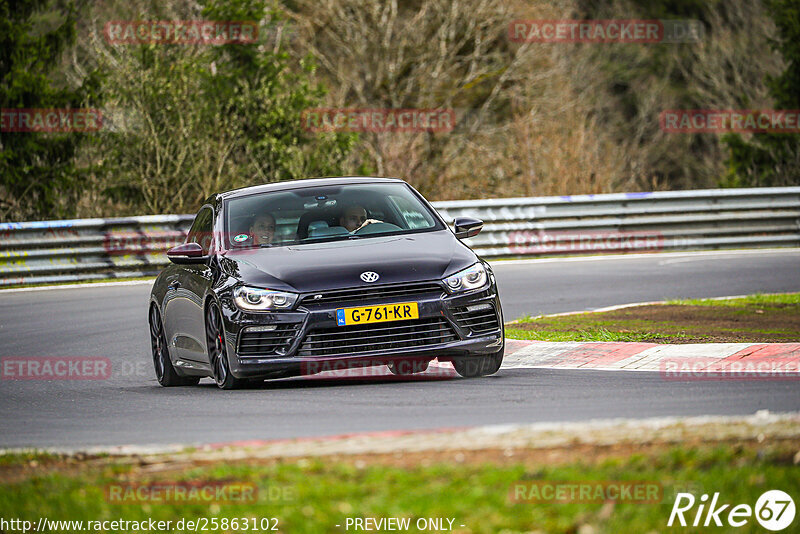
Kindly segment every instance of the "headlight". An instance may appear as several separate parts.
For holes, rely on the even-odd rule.
[[[298,295],[294,293],[286,292],[242,286],[237,288],[234,292],[234,300],[236,304],[241,310],[253,312],[257,312],[279,310],[292,308],[297,300]]]
[[[445,285],[451,293],[476,289],[481,288],[487,285],[488,278],[486,270],[481,263],[476,263],[470,267],[459,272],[445,279]]]

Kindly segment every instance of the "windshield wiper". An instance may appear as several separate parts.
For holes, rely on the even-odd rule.
[[[363,236],[347,235],[333,235],[331,236],[327,236],[309,237],[301,240],[296,244],[326,243],[338,241],[342,240],[359,239]]]

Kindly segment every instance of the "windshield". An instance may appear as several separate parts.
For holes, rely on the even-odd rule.
[[[380,183],[376,184],[357,184],[300,188],[293,190],[264,193],[231,199],[226,202],[226,242],[230,248],[283,246],[294,244],[364,238],[412,233],[443,229],[443,225],[405,183]]]

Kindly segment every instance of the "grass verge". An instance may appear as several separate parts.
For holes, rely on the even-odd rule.
[[[591,312],[560,316],[527,317],[506,326],[506,336],[513,339],[552,341],[596,341],[674,343],[741,342],[767,343],[772,342],[800,342],[800,292],[774,295],[755,295],[733,299],[672,300],[664,304],[637,306],[604,312]]]
[[[515,456],[499,451],[471,457],[467,462],[456,452],[447,460],[421,461],[397,466],[372,457],[351,459],[317,457],[277,461],[266,464],[222,461],[163,469],[163,465],[118,464],[106,458],[101,462],[64,461],[51,456],[17,455],[0,469],[0,516],[37,521],[40,516],[63,520],[170,520],[208,518],[277,518],[280,532],[343,532],[347,517],[409,517],[413,524],[419,518],[452,518],[454,532],[470,533],[523,532],[663,532],[677,491],[687,491],[696,494],[720,492],[721,502],[754,505],[760,493],[776,487],[793,495],[800,494],[796,442],[767,440],[762,442],[717,443],[678,447],[671,443],[660,449],[627,449],[623,456],[592,461],[592,454],[565,461],[525,461],[519,450]],[[661,486],[658,502],[650,503],[604,501],[590,502],[513,502],[511,495],[517,481],[647,481]],[[109,487],[177,482],[253,484],[257,489],[255,502],[176,503],[164,504],[142,501],[122,505],[108,501]],[[751,517],[748,527],[736,531],[748,532],[760,529]]]

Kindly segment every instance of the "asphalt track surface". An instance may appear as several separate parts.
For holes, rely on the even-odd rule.
[[[77,448],[96,445],[202,443],[328,435],[355,432],[615,418],[715,414],[749,414],[762,409],[779,412],[800,410],[800,384],[796,381],[761,381],[679,382],[663,380],[658,373],[533,369],[503,369],[495,376],[471,380],[449,378],[403,381],[385,378],[322,380],[294,379],[268,382],[240,391],[218,391],[209,380],[190,388],[160,388],[153,377],[145,311],[150,285],[133,285],[0,293],[0,356],[104,356],[110,358],[114,371],[108,380],[72,381],[0,380],[0,446]],[[800,291],[800,249],[771,251],[540,260],[532,262],[497,262],[495,267],[507,321],[526,314],[554,313],[668,298],[709,297],[763,292]]]

